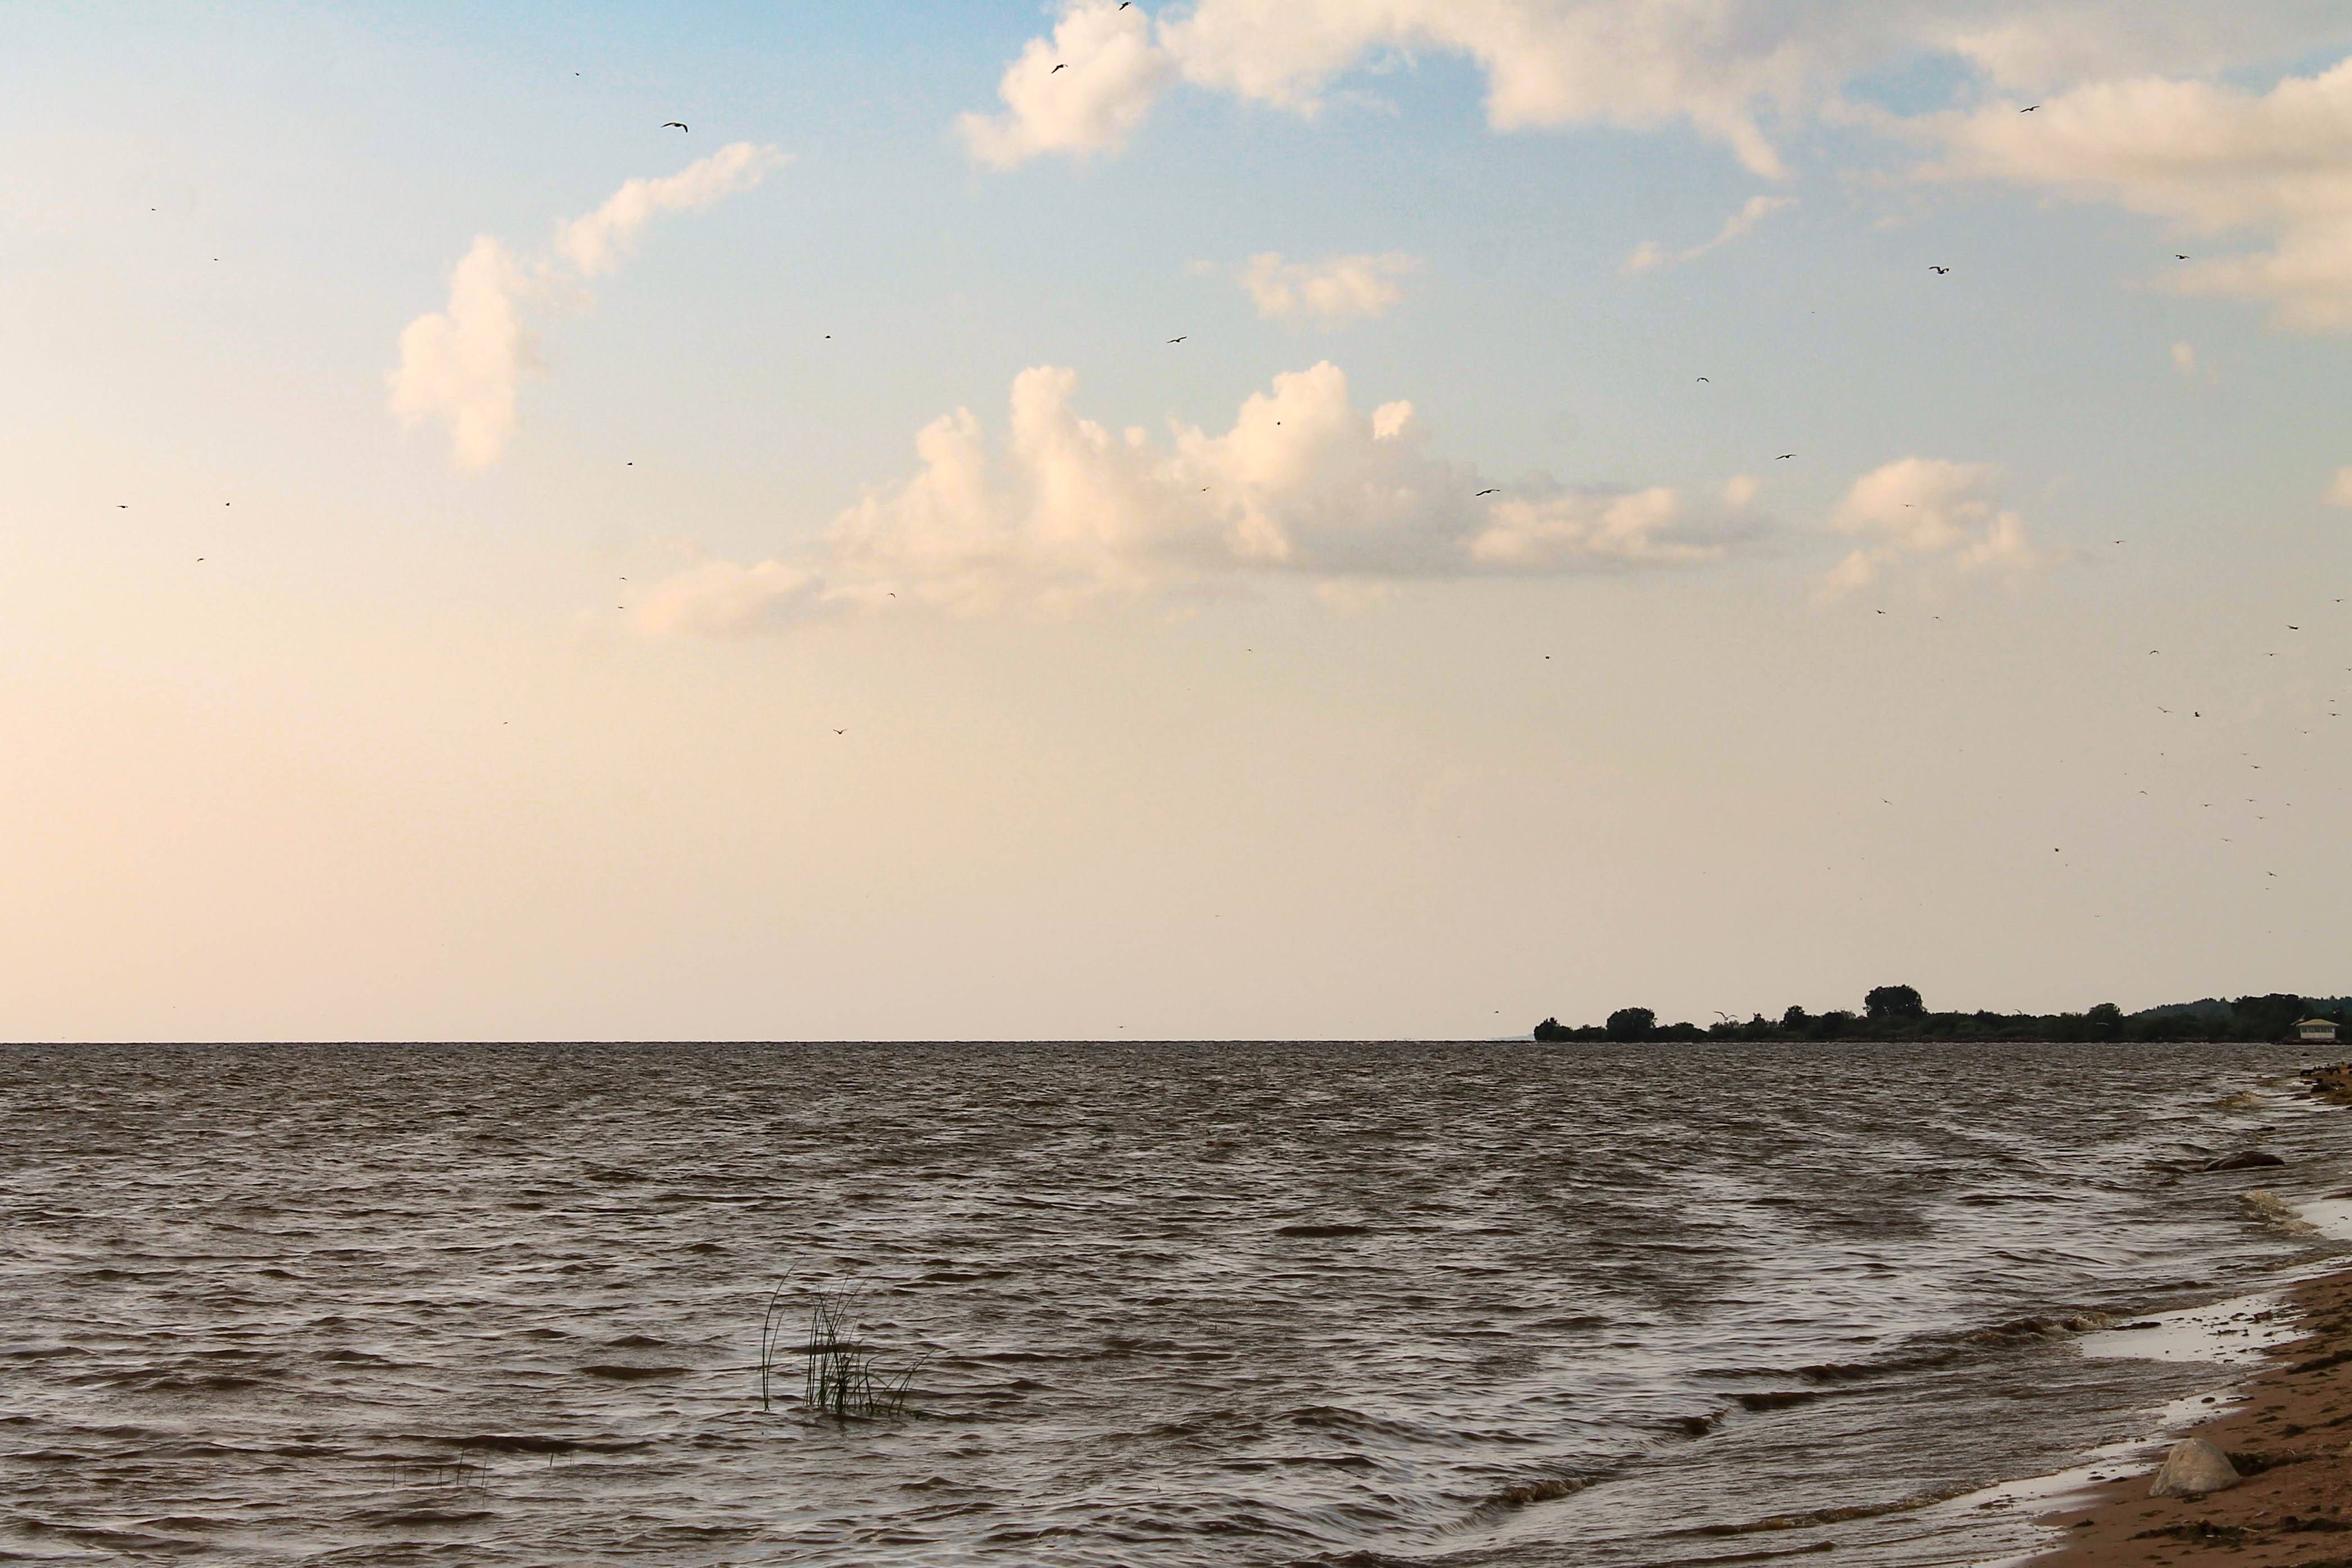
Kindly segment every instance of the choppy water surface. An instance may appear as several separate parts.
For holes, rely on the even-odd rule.
[[[2263,1223],[2246,1188],[2305,1197],[2339,1183],[2343,1117],[2289,1096],[2294,1048],[1261,1046],[17,1048],[0,1051],[0,1556],[93,1562],[457,1563],[1617,1564],[1752,1561],[1837,1541],[1843,1563],[1964,1563],[2006,1541],[1998,1516],[1887,1507],[2035,1470],[2133,1427],[2134,1407],[2221,1383],[2213,1368],[2096,1360],[2019,1320],[2140,1312],[2261,1284],[2311,1244]],[[797,1282],[868,1281],[871,1333],[895,1360],[927,1355],[905,1420],[839,1425],[759,1408],[751,1364],[770,1283],[790,1270]],[[2208,1155],[2258,1141],[2291,1155],[2286,1170],[2184,1176]]]

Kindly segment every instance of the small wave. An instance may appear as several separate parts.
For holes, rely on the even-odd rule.
[[[644,1440],[589,1440],[509,1434],[483,1434],[471,1436],[425,1437],[422,1441],[439,1443],[468,1450],[546,1455],[578,1453],[619,1453],[643,1448],[650,1445]]]
[[[409,1509],[360,1515],[357,1521],[374,1528],[388,1528],[406,1526],[462,1524],[499,1517],[494,1511],[485,1510],[455,1511],[428,1509]]]
[[[1757,1392],[1735,1395],[1734,1398],[1744,1408],[1752,1412],[1770,1411],[1812,1402],[1827,1396],[1828,1390],[1813,1389]]]
[[[681,1375],[693,1370],[683,1366],[643,1366],[599,1364],[582,1367],[577,1370],[583,1375],[615,1381],[641,1381]]]
[[[2290,1235],[2316,1237],[2322,1234],[2318,1228],[2303,1218],[2294,1207],[2273,1192],[2263,1188],[2241,1193],[2239,1202],[2253,1218],[2264,1224]]]
[[[2112,1320],[2105,1313],[2090,1312],[2057,1317],[2035,1316],[2015,1319],[1969,1333],[1961,1337],[1975,1343],[2000,1343],[2035,1339],[2055,1339],[2069,1333],[2090,1332],[2113,1327]]]
[[[1499,1490],[1481,1503],[1476,1511],[1483,1513],[1517,1509],[1573,1495],[1591,1486],[1600,1478],[1588,1476],[1560,1476],[1530,1480]]]
[[[1842,1506],[1788,1514],[1773,1515],[1744,1522],[1697,1526],[1678,1533],[1704,1537],[1725,1537],[1807,1528],[1883,1517],[1921,1510],[1965,1494],[1971,1487],[1957,1486],[1918,1491],[1889,1503]]]

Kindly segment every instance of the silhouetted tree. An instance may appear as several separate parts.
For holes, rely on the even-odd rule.
[[[1610,1040],[1621,1041],[1641,1040],[1649,1037],[1655,1026],[1655,1015],[1653,1009],[1643,1008],[1628,1008],[1612,1012],[1606,1020],[1605,1032]]]
[[[1549,1017],[1535,1027],[1532,1032],[1533,1040],[1541,1042],[1557,1042],[1572,1039],[1572,1031],[1559,1024],[1556,1017]]]
[[[1802,1006],[1791,1004],[1784,1012],[1780,1020],[1780,1028],[1791,1032],[1801,1032],[1808,1028],[1811,1020]]]
[[[2284,1034],[2304,1016],[2305,1005],[2300,996],[2274,993],[2258,997],[2239,997],[2230,1005],[2242,1037],[2257,1039],[2275,1039]]]
[[[1924,1017],[1927,1010],[1920,994],[1909,985],[1874,987],[1865,996],[1865,1014],[1871,1019],[1911,1019]]]

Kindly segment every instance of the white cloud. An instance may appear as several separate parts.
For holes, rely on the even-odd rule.
[[[522,307],[559,296],[579,306],[587,300],[577,280],[613,270],[646,222],[657,213],[702,206],[756,183],[785,159],[775,148],[736,142],[663,180],[631,179],[590,216],[559,225],[554,249],[568,271],[545,259],[526,266],[495,238],[481,235],[452,271],[450,301],[446,310],[418,317],[401,333],[401,364],[389,373],[391,410],[407,425],[437,417],[451,429],[454,460],[460,468],[479,469],[496,461],[520,426],[519,392],[522,376],[538,363]]]
[[[2337,470],[2325,497],[2327,503],[2338,507],[2352,507],[2352,465]]]
[[[2027,575],[2060,562],[2065,555],[2032,545],[2020,513],[2001,506],[1997,468],[1914,456],[1889,463],[1857,480],[1832,516],[1832,525],[1866,541],[1840,562],[1824,585],[1832,596],[1853,591],[1891,571]]]
[[[2147,78],[2090,84],[2048,99],[2029,117],[2009,104],[1922,122],[1948,144],[1939,175],[1997,179],[2088,200],[2108,201],[2171,221],[2179,232],[2207,239],[2247,233],[2269,238],[2270,248],[2221,256],[2200,256],[2197,245],[2181,244],[2189,259],[2169,263],[2171,286],[2187,292],[2259,298],[2273,303],[2280,324],[2306,330],[2352,330],[2352,59],[2315,77],[2284,78],[2264,94],[2210,82]]]
[[[774,147],[739,141],[693,163],[677,174],[658,179],[632,178],[592,214],[561,226],[556,249],[585,278],[610,271],[632,246],[638,231],[656,214],[701,207],[757,184],[766,174],[788,162],[785,154]]]
[[[1629,274],[1648,270],[1663,265],[1691,263],[1748,233],[1773,213],[1797,204],[1795,198],[1760,195],[1752,198],[1738,211],[1728,217],[1714,238],[1679,252],[1666,252],[1654,242],[1643,241],[1628,257],[1622,269]]]
[[[1633,570],[1694,565],[1723,556],[1734,533],[1721,507],[1664,489],[1591,491],[1531,480],[1488,498],[1475,472],[1434,458],[1409,402],[1357,410],[1342,371],[1328,362],[1276,377],[1270,390],[1250,395],[1223,434],[1172,422],[1163,441],[1137,427],[1116,433],[1075,413],[1076,372],[1053,366],[1025,370],[1013,383],[1008,436],[1000,447],[965,409],[940,418],[917,435],[918,471],[845,512],[814,548],[796,558],[748,568],[708,562],[660,587],[643,622],[650,630],[734,631],[827,604],[928,603],[966,612],[1007,608],[1060,611],[1099,601],[1131,603],[1278,575],[1313,579],[1324,601],[1346,611],[1375,607],[1400,579]]]
[[[1032,39],[1003,77],[998,89],[1007,110],[995,118],[969,112],[959,119],[958,129],[973,160],[993,167],[1009,168],[1042,152],[1091,153],[1118,151],[1147,112],[1172,70],[1171,60],[1151,42],[1151,25],[1139,5],[1123,10],[1110,0],[1066,0],[1052,39]]]
[[[1110,0],[1067,0],[1053,40],[1032,40],[999,86],[1008,112],[994,119],[966,115],[961,126],[976,160],[1004,168],[1042,152],[1105,152],[1120,147],[1171,78],[1298,113],[1316,113],[1343,77],[1430,52],[1468,57],[1486,77],[1488,121],[1497,131],[1601,123],[1646,130],[1681,123],[1727,145],[1748,169],[1769,178],[1785,172],[1767,128],[1830,103],[1847,77],[1887,60],[1938,55],[1956,59],[1995,85],[2042,88],[2098,72],[2209,71],[2344,35],[2340,2],[2292,0],[2227,8],[2179,0],[2086,5],[2082,0],[1825,0],[1798,6],[1784,0],[1199,0],[1150,26],[1138,5],[1121,13]],[[1104,68],[1081,84],[1071,80],[1098,52]]]
[[[1238,274],[1238,282],[1252,298],[1262,319],[1310,319],[1326,327],[1384,314],[1403,298],[1396,279],[1419,268],[1418,259],[1396,253],[1334,256],[1312,263],[1286,263],[1278,252],[1255,255]]]
[[[739,632],[804,615],[814,610],[823,596],[824,582],[810,573],[772,560],[748,567],[715,559],[697,564],[658,586],[636,613],[638,626],[648,632]]]
[[[391,375],[391,408],[410,426],[426,416],[443,417],[451,427],[455,462],[462,468],[479,468],[495,460],[519,425],[518,397],[520,376],[537,362],[530,337],[521,319],[520,303],[541,286],[494,237],[481,235],[452,271],[450,299],[446,312],[429,313],[412,321],[401,336],[402,363]]]

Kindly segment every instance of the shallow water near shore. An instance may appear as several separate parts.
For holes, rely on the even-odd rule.
[[[2021,1511],[1937,1503],[2137,1434],[2132,1412],[2227,1385],[2214,1364],[2084,1356],[2077,1331],[2267,1286],[2283,1263],[2342,1245],[2280,1224],[2285,1207],[2345,1184],[2343,1112],[2297,1099],[2284,1075],[2318,1058],[2295,1046],[1532,1046],[1519,1043],[1003,1046],[94,1047],[0,1049],[0,1322],[1,1557],[79,1562],[1628,1565],[1765,1561],[1835,1542],[1842,1564],[1965,1563],[2030,1542]],[[825,1281],[862,1281],[885,1364],[923,1358],[905,1420],[832,1424],[760,1408],[752,1369],[763,1302],[789,1270],[788,1302]],[[2191,1175],[2208,1156],[2258,1143],[2289,1157],[2285,1168]]]

